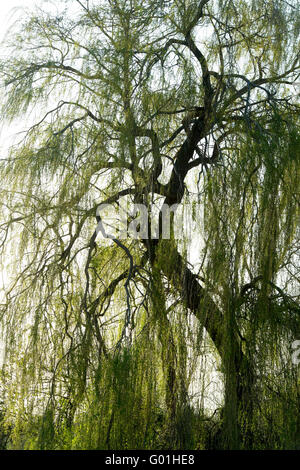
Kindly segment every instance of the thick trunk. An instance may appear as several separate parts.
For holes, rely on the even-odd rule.
[[[159,263],[163,273],[169,280],[174,287],[179,291],[187,308],[192,311],[209,334],[215,345],[221,357],[223,357],[224,339],[224,320],[223,315],[215,303],[207,293],[205,289],[200,285],[197,277],[188,267],[180,254],[169,241],[163,239],[162,243],[166,245],[159,251],[161,252]],[[165,256],[165,260],[161,258]]]
[[[225,376],[225,394],[223,436],[222,440],[225,448],[239,448],[243,445],[248,447],[251,446],[251,427],[253,403],[252,397],[253,393],[254,376],[250,361],[243,352],[238,335],[234,328],[226,328],[226,318],[214,301],[206,291],[199,283],[197,276],[190,270],[181,255],[170,241],[164,240],[165,246],[160,250],[159,263],[163,273],[180,293],[187,308],[194,314],[210,336],[222,360]],[[156,248],[152,254],[152,263],[156,258]],[[241,442],[242,435],[243,444]]]

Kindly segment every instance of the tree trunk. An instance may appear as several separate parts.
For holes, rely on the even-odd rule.
[[[251,447],[252,438],[251,431],[253,404],[253,395],[254,375],[250,360],[242,350],[241,342],[235,328],[231,323],[227,325],[225,316],[204,288],[199,284],[197,276],[189,269],[186,263],[171,241],[164,240],[159,243],[166,245],[159,252],[159,263],[163,273],[180,293],[186,306],[197,318],[210,336],[222,360],[225,376],[225,391],[224,418],[222,435],[223,447],[230,448]],[[151,258],[153,263],[157,255],[157,242],[153,247]],[[243,435],[243,444],[240,440]],[[234,311],[229,317],[233,317]]]

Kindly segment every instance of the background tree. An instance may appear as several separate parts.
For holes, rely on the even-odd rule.
[[[299,189],[299,132],[297,90],[299,82],[299,12],[295,2],[263,0],[142,1],[130,0],[72,1],[50,9],[38,10],[16,24],[6,41],[7,52],[2,52],[1,71],[5,92],[1,114],[5,120],[27,119],[33,122],[18,145],[11,146],[8,158],[2,160],[2,252],[4,261],[14,259],[14,279],[6,289],[1,314],[6,347],[3,375],[6,388],[7,423],[13,423],[12,446],[40,448],[191,448],[207,446],[226,448],[293,448],[299,444],[299,375],[290,362],[289,344],[299,335],[299,294],[295,288],[299,275],[297,260]],[[197,229],[204,242],[194,254],[201,266],[188,262],[186,250],[171,235],[171,239],[114,239],[105,244],[96,242],[97,207],[101,203],[120,204],[125,195],[133,203],[170,205],[193,201],[203,204],[203,223]],[[205,344],[220,358],[224,384],[224,402],[216,423],[191,406],[190,387]]]

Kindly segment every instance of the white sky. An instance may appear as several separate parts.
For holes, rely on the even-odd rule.
[[[9,0],[9,2],[0,2],[0,51],[3,42],[10,27],[22,14],[22,8],[32,7],[38,2],[35,0]],[[15,125],[10,125],[8,129],[3,122],[0,122],[0,156],[1,158],[6,151],[11,142],[11,138],[20,130],[20,126],[16,122]]]
[[[9,26],[19,13],[15,12],[13,14],[12,10],[19,7],[30,7],[35,5],[36,1],[34,0],[9,0],[9,2],[0,2],[0,37],[1,41],[2,41]]]

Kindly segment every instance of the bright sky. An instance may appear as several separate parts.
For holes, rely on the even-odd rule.
[[[9,28],[22,14],[22,8],[33,7],[37,3],[36,0],[11,0],[8,2],[0,2],[0,51],[1,49],[1,45],[4,40],[6,35]],[[15,126],[11,126],[7,129],[1,121],[0,126],[0,156],[7,152],[6,150],[9,145],[9,138],[11,137],[19,131],[19,127],[16,122]]]
[[[2,43],[10,26],[22,15],[22,8],[32,7],[38,2],[35,0],[9,0],[9,2],[0,2],[0,55],[1,51]],[[0,158],[5,158],[7,153],[7,149],[13,141],[13,137],[18,132],[24,128],[24,122],[18,121],[13,124],[8,126],[0,120]],[[2,287],[5,283],[7,274],[5,269],[3,270],[0,269],[0,304],[2,297]],[[0,345],[0,357],[1,355],[1,343]]]
[[[37,2],[34,0],[11,0],[8,2],[0,2],[0,37],[2,41],[9,26],[12,22],[20,13],[12,12],[13,9],[20,7],[28,7],[32,6]]]

